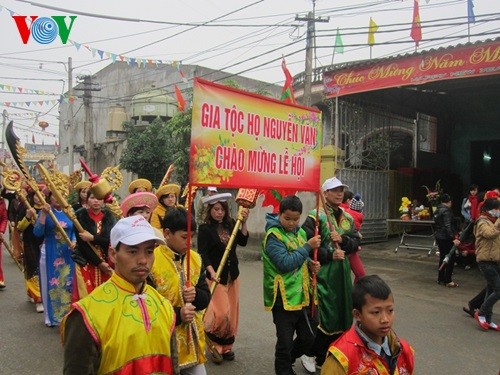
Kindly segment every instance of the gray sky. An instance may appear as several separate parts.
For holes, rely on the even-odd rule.
[[[26,89],[62,94],[68,87],[66,65],[69,56],[73,57],[74,75],[94,73],[111,63],[110,59],[102,61],[98,53],[94,56],[84,45],[91,49],[134,58],[168,61],[180,61],[184,64],[197,64],[279,84],[283,84],[284,78],[279,61],[284,54],[292,76],[304,70],[306,22],[295,21],[296,14],[303,18],[314,8],[311,0],[167,0],[98,0],[38,0],[31,3],[23,0],[0,0],[2,32],[2,42],[0,46],[0,84],[21,88],[15,93],[0,89],[0,111],[6,109],[16,125],[16,132],[23,142],[31,139],[34,133],[37,143],[54,144],[59,130],[57,106],[52,103],[58,96],[26,93]],[[372,58],[414,52],[415,45],[409,36],[413,11],[413,0],[316,0],[314,14],[330,21],[316,24],[316,53],[315,66],[331,65],[336,29],[340,29],[344,46],[344,54],[335,53],[334,63],[370,58],[370,49],[367,43],[367,30],[370,17],[380,26],[374,42],[385,44],[372,46]],[[419,50],[427,49],[467,42],[467,0],[420,0],[420,17],[423,28],[423,37]],[[69,42],[65,45],[58,38],[50,44],[39,44],[31,37],[27,45],[23,44],[18,30],[9,10],[17,15],[48,17],[59,15],[77,15],[68,39],[83,45],[78,49]],[[474,0],[476,23],[470,25],[470,34],[490,34],[471,37],[471,41],[498,37],[500,33],[500,0]],[[50,123],[44,135],[35,123],[35,115],[38,111],[40,118]],[[3,106],[4,102],[18,102],[19,109]],[[190,25],[173,25],[167,23],[187,23]],[[433,41],[427,41],[432,38],[449,38]],[[19,102],[32,102],[29,107]],[[105,18],[114,17],[121,20]]]

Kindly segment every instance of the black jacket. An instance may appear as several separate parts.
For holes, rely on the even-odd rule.
[[[210,265],[217,271],[224,253],[226,246],[220,240],[217,230],[217,223],[213,222],[209,224],[201,224],[198,231],[198,237],[197,241],[198,245],[198,250],[203,260],[203,264],[205,268]],[[239,230],[233,243],[226,263],[221,274],[220,283],[227,286],[228,279],[230,274],[232,280],[235,280],[239,275],[238,260],[236,252],[237,245],[242,246],[246,246],[248,239],[248,233],[246,236]],[[230,234],[231,234],[235,225],[235,221],[233,219],[231,225],[228,229]]]
[[[458,232],[454,223],[454,218],[452,209],[444,204],[440,203],[438,206],[436,211],[434,215],[435,227],[435,238],[441,240],[453,240]]]
[[[102,222],[102,228],[101,233],[97,236],[97,227],[95,221],[91,219],[86,208],[81,208],[75,212],[76,217],[84,229],[93,235],[95,240],[90,243],[99,247],[103,251],[105,260],[108,260],[108,248],[110,245],[110,232],[116,221],[115,217],[107,209],[103,209],[104,215]],[[99,258],[86,242],[82,240],[78,234],[76,236],[78,249],[83,256],[87,261],[97,267],[101,262]]]

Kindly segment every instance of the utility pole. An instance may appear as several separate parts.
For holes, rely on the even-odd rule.
[[[83,101],[85,112],[84,135],[85,160],[90,169],[93,171],[95,170],[94,155],[94,139],[93,135],[94,131],[92,117],[92,91],[100,91],[100,88],[95,88],[91,86],[96,85],[92,83],[92,75],[87,75],[82,77],[84,87],[83,88],[84,93],[83,96]]]
[[[306,51],[305,69],[304,92],[302,101],[305,106],[311,106],[311,88],[312,82],[313,60],[313,54],[315,46],[315,22],[329,22],[329,18],[323,18],[321,17],[315,18],[315,0],[313,0],[313,12],[308,13],[307,17],[302,17],[296,16],[295,21],[307,21]]]
[[[73,95],[73,82],[72,75],[73,71],[72,62],[72,57],[68,57],[68,87],[69,85],[68,94],[69,98],[68,99],[68,143],[69,165],[69,174],[73,173],[74,167],[73,139],[73,104],[74,100]]]

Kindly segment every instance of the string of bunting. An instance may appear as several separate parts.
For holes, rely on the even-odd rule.
[[[42,90],[31,89],[17,86],[14,86],[6,84],[1,84],[0,82],[0,90],[4,90],[6,92],[16,92],[28,94],[47,95],[59,96],[60,94],[55,93],[53,92],[49,92]]]

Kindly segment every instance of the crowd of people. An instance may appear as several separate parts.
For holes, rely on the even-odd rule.
[[[27,294],[48,327],[60,326],[64,352],[64,374],[155,373],[201,375],[206,374],[205,362],[209,359],[218,364],[234,360],[239,317],[239,271],[237,247],[246,246],[250,235],[246,223],[250,213],[248,208],[240,207],[235,218],[231,214],[232,193],[218,193],[216,187],[209,187],[192,212],[180,202],[180,185],[166,183],[155,190],[148,179],[136,179],[129,186],[129,193],[121,202],[122,218],[116,218],[95,193],[90,182],[81,180],[74,188],[76,198],[73,207],[78,225],[63,210],[55,194],[41,185],[38,194],[29,189],[26,193],[31,206],[27,209],[17,205],[16,228],[22,234],[24,272]],[[413,348],[391,330],[394,319],[394,298],[388,285],[376,275],[367,275],[360,257],[364,203],[359,194],[354,194],[335,176],[321,185],[321,199],[302,224],[303,204],[295,194],[281,198],[278,212],[266,214],[265,235],[262,242],[264,309],[271,312],[276,331],[274,373],[281,375],[294,374],[297,359],[308,373],[337,374],[363,373],[414,373]],[[473,185],[461,207],[468,228],[474,227],[476,261],[488,285],[464,308],[484,330],[500,330],[492,320],[492,309],[499,296],[500,228],[500,202],[498,192],[487,192],[483,201]],[[454,224],[450,197],[444,193],[435,215],[436,237],[440,253],[438,282],[452,288],[459,285],[451,279],[456,255],[452,250],[464,242]],[[0,200],[0,236],[2,240],[9,221],[8,209]],[[197,233],[197,250],[193,249],[192,233]],[[0,262],[0,289],[5,286]]]

